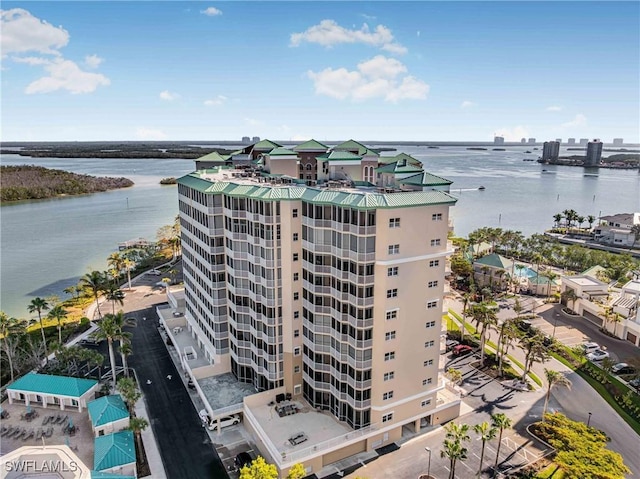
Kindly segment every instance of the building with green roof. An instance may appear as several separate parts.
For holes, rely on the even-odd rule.
[[[108,473],[113,473],[137,477],[136,466],[136,454],[134,436],[133,432],[128,430],[102,436],[95,437],[94,462],[94,470],[99,472]]]
[[[312,139],[295,146],[292,149],[297,152],[325,152],[329,150],[328,146],[318,141]]]
[[[511,260],[496,253],[492,253],[477,259],[473,262],[474,276],[475,282],[483,287],[486,286],[504,288],[508,284],[510,276],[514,274],[514,264]]]
[[[59,407],[63,410],[67,407],[74,407],[80,411],[87,406],[87,402],[95,397],[95,393],[99,387],[98,381],[90,379],[62,376],[40,374],[33,372],[25,375],[15,381],[6,388],[10,405],[17,402],[27,405],[45,407],[50,406]]]
[[[99,471],[92,470],[91,473],[91,479],[136,479],[135,476],[124,476],[120,474],[111,473]]]
[[[130,415],[126,405],[119,394],[102,397],[88,403],[88,410],[93,430],[96,437],[126,429],[129,425],[130,419]]]

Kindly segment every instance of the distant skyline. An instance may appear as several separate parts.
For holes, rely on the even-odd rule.
[[[561,138],[599,138],[608,143],[620,137],[627,143],[640,143],[640,2],[624,2],[481,2],[189,2],[3,1],[1,30],[2,74],[1,141],[238,140],[243,136],[290,140],[337,140],[349,138],[388,141],[491,141],[496,134],[511,142],[534,136],[539,142]]]

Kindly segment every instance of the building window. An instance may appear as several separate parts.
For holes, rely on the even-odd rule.
[[[426,399],[421,402],[421,407],[425,407],[431,404],[431,399]]]
[[[293,259],[294,263],[296,260],[297,262],[299,258],[299,254],[297,253],[293,253]]]
[[[441,242],[441,240],[439,239],[432,239],[430,243],[432,247],[435,246],[440,246]]]
[[[300,333],[298,329],[297,329],[295,330],[294,331],[294,337],[299,337],[300,335]]]
[[[293,208],[292,213],[293,218],[297,218],[298,216],[298,209],[294,209]]]
[[[428,359],[430,360],[425,360],[423,363],[423,367],[425,367],[432,366],[434,362],[433,359]]]
[[[295,385],[294,388],[294,395],[297,395],[295,396],[302,394],[302,385]]]
[[[392,340],[396,338],[396,331],[385,332],[385,341],[387,341]]]
[[[394,379],[394,371],[392,371],[390,372],[384,373],[383,379],[384,381],[388,381]]]
[[[387,298],[392,298],[397,297],[398,292],[397,288],[393,288],[395,289],[391,289],[387,290]]]
[[[396,245],[389,245],[388,248],[388,254],[390,255],[394,255],[399,254],[399,244],[394,244]]]
[[[386,320],[392,320],[397,318],[398,310],[389,310],[391,311],[386,311]]]
[[[392,228],[399,228],[400,226],[400,218],[391,218],[389,221],[389,227]]]
[[[299,234],[297,233],[293,233],[293,240],[294,242],[298,241]]]
[[[294,366],[294,373],[300,373],[300,366]]]
[[[294,311],[293,316],[294,319],[298,319],[299,317],[299,311]]]
[[[294,292],[293,295],[293,300],[299,300],[299,294],[298,292]]]
[[[293,274],[293,281],[298,281],[299,279],[299,272],[298,274],[297,272]]]
[[[428,284],[428,288],[433,288],[438,286],[438,281],[436,280],[432,281],[429,281]]]
[[[432,309],[437,307],[438,303],[438,301],[436,300],[432,301],[427,302],[427,309]]]
[[[434,344],[434,340],[429,340],[424,343],[424,347],[426,348],[433,347],[435,343]]]
[[[383,393],[383,400],[387,400],[392,399],[394,394],[393,391],[391,391]]]
[[[432,384],[432,378],[427,378],[422,381],[422,385],[425,386],[431,384]]]
[[[440,262],[439,260],[430,260],[429,263],[429,267],[438,267]]]
[[[382,421],[383,423],[392,421],[393,419],[393,413],[390,413],[382,416]]]
[[[434,321],[429,321],[425,323],[425,327],[428,328],[436,327],[435,326],[436,322]]]
[[[442,213],[438,213],[436,214],[432,214],[432,221],[441,221],[443,220],[443,216]]]
[[[299,356],[301,352],[301,348],[297,347],[295,348],[294,349],[294,356]]]
[[[391,267],[387,269],[387,272],[388,276],[398,276],[399,267]]]
[[[387,352],[389,353],[385,353],[384,359],[385,361],[389,361],[395,359],[395,352]]]

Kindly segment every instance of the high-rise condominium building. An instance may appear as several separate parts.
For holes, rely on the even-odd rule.
[[[598,166],[600,163],[602,155],[603,143],[599,139],[595,139],[592,141],[588,142],[586,156],[584,166]]]
[[[384,156],[353,140],[331,147],[312,140],[287,149],[267,139],[231,154],[219,157],[219,166],[189,174],[179,180],[179,204],[182,238],[187,332],[204,369],[194,372],[186,360],[185,369],[204,391],[209,377],[225,377],[225,388],[242,390],[239,407],[213,401],[205,392],[202,396],[211,417],[242,411],[244,426],[252,433],[262,455],[282,471],[301,461],[310,473],[355,453],[369,451],[398,440],[407,424],[413,431],[457,417],[461,401],[445,384],[439,366],[445,273],[448,254],[449,209],[457,200],[448,193],[451,182],[424,171],[420,162],[408,155]]]
[[[560,146],[560,141],[548,141],[543,143],[543,147],[542,158],[543,161],[557,161],[559,156]]]

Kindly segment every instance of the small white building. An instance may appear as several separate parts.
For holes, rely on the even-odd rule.
[[[75,407],[80,412],[87,407],[87,402],[95,397],[95,393],[99,388],[98,381],[89,379],[33,373],[29,373],[23,376],[8,386],[6,390],[10,405],[16,402],[31,406],[40,406],[44,408],[52,405],[63,410],[67,407]]]
[[[625,247],[629,247],[640,244],[635,238],[635,234],[631,229],[636,225],[640,225],[640,211],[633,213],[626,213],[600,217],[601,224],[594,229],[594,239],[599,242],[615,246]]]
[[[130,414],[125,404],[120,395],[104,396],[88,403],[88,410],[95,437],[120,431],[128,428],[130,421]]]

